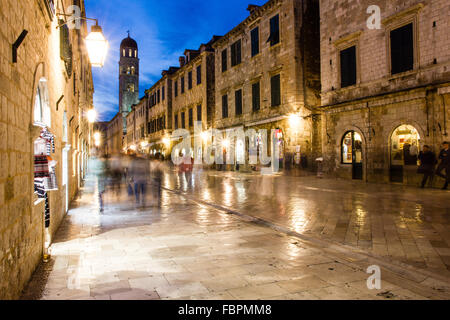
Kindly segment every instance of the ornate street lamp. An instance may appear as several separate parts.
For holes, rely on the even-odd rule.
[[[102,28],[98,24],[98,20],[96,19],[81,17],[77,17],[71,20],[78,20],[76,19],[90,20],[95,21],[95,25],[91,27],[91,31],[85,39],[85,43],[87,48],[89,58],[92,66],[95,67],[103,67],[109,47],[108,41],[107,41],[102,32]],[[61,13],[57,13],[58,16],[71,17],[73,16]],[[69,21],[61,24],[56,27],[59,28],[68,23]]]
[[[102,28],[98,24],[96,21],[96,25],[91,27],[91,33],[87,36],[85,40],[88,53],[90,60],[92,66],[97,67],[103,67],[106,57],[108,51],[109,45],[102,32]]]

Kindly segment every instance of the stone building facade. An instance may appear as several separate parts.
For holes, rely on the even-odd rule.
[[[107,123],[106,132],[105,137],[106,135],[106,148],[105,153],[108,155],[117,154],[122,152],[124,145],[123,124],[122,113],[117,113],[113,119]]]
[[[261,6],[249,5],[250,16],[213,45],[215,52],[215,102],[214,127],[221,130],[235,129],[254,130],[267,129],[270,143],[271,130],[275,130],[279,142],[280,162],[281,166],[287,165],[308,166],[320,151],[320,118],[315,115],[316,108],[320,106],[319,23],[319,10],[318,1],[300,0],[272,0]],[[259,144],[260,137],[243,141],[233,140],[225,152],[235,153],[234,160],[248,163],[248,154],[249,144]],[[240,166],[241,170],[249,166]]]
[[[213,111],[215,106],[215,84],[214,86],[215,76],[214,50],[211,46],[222,37],[215,36],[206,44],[202,44],[198,50],[185,50],[184,55],[180,57],[180,68],[171,75],[172,83],[172,123],[171,125],[172,131],[179,129],[184,129],[189,130],[194,140],[194,122],[202,122],[202,127],[198,129],[203,131],[212,128]],[[185,154],[189,153],[194,157],[193,147],[191,150],[184,150]],[[201,157],[201,151],[197,150],[199,156]],[[183,152],[183,150],[178,151]]]
[[[87,157],[89,153],[92,127],[87,121],[86,112],[93,107],[93,84],[90,64],[83,41],[87,34],[86,22],[82,22],[81,29],[70,30],[65,26],[57,27],[68,19],[63,16],[56,16],[56,12],[69,14],[68,8],[74,1],[25,0],[21,1],[2,0],[0,14],[0,225],[0,299],[14,299],[18,297],[50,243],[53,235],[67,211],[69,202],[76,194],[85,174]],[[46,227],[45,214],[46,203],[35,194],[35,150],[40,148],[39,137],[44,127],[54,136],[55,152],[51,152],[51,157],[56,163],[55,169],[57,190],[48,191],[49,216]],[[17,51],[17,61],[13,62],[12,47],[24,30],[28,31]],[[75,1],[81,8],[81,15],[85,16],[84,1]]]
[[[450,75],[449,4],[446,0],[368,1],[346,0],[342,1],[320,0],[321,36],[322,127],[324,166],[327,173],[333,176],[375,182],[393,182],[418,185],[420,177],[417,173],[417,151],[425,144],[432,146],[433,151],[438,154],[442,141],[449,140],[450,113],[449,109]],[[377,22],[370,17],[377,11],[368,14],[368,7],[377,3],[381,13],[379,29],[367,27]]]
[[[170,152],[170,143],[167,142],[167,139],[170,135],[172,127],[172,81],[170,76],[179,68],[175,67],[172,67],[167,70],[163,70],[161,79],[156,82],[151,88],[146,91],[147,98],[147,125],[146,129],[147,135],[147,146],[146,151],[153,155],[160,152],[163,156],[168,156]]]

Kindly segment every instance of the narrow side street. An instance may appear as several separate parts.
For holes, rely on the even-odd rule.
[[[247,221],[242,218],[192,201],[168,191],[163,191],[162,208],[158,208],[150,194],[146,208],[135,208],[133,200],[128,198],[123,187],[119,197],[112,191],[107,192],[105,213],[100,213],[93,181],[88,181],[82,195],[74,204],[58,233],[51,248],[52,260],[48,265],[41,265],[21,299],[96,299],[100,300],[135,299],[361,299],[449,299],[449,285],[435,279],[418,274],[413,278],[382,269],[382,290],[368,290],[366,270],[372,263],[366,259],[359,259],[350,253],[334,251]],[[48,279],[45,283],[39,280],[45,278],[45,273]],[[166,181],[175,176],[167,175]]]

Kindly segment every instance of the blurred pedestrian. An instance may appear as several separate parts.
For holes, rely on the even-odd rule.
[[[90,168],[92,173],[97,179],[97,183],[99,206],[100,212],[104,212],[104,194],[106,190],[106,180],[107,176],[106,169],[106,159],[104,158],[97,158],[95,155],[91,158],[90,163]]]
[[[436,174],[436,175],[445,179],[445,184],[443,188],[441,189],[446,190],[447,190],[449,184],[450,178],[450,157],[449,142],[445,141],[447,142],[443,142],[443,148],[441,152],[440,151],[439,160],[441,161],[437,169]],[[445,169],[446,175],[441,174]]]
[[[429,178],[432,181],[436,164],[437,164],[437,161],[435,153],[431,151],[431,149],[428,145],[424,145],[423,147],[423,151],[419,154],[418,158],[420,161],[420,165],[418,169],[418,173],[424,175],[421,185],[421,188],[425,188],[426,184]]]
[[[151,172],[153,179],[153,185],[154,189],[153,189],[157,204],[158,208],[162,207],[161,206],[162,200],[162,183],[164,168],[163,160],[163,156],[160,154],[156,154],[155,159],[152,163],[151,166]]]
[[[129,175],[134,184],[134,192],[137,206],[141,205],[144,207],[146,204],[146,198],[147,184],[149,180],[149,174],[150,168],[148,160],[142,157],[136,156],[131,162]]]

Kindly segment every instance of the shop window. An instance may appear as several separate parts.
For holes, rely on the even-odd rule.
[[[341,83],[341,88],[347,87],[356,84],[357,76],[356,49],[356,45],[346,49],[340,52],[340,61]]]
[[[390,34],[391,61],[391,72],[393,75],[399,73],[408,71],[414,69],[414,52],[413,29],[413,24],[411,23],[409,24],[391,31]]]
[[[362,163],[362,139],[360,134],[354,131],[348,131],[344,136],[342,142],[341,152],[342,156],[342,163],[345,164]]]
[[[241,115],[242,113],[242,89],[235,91],[235,114],[237,115]]]
[[[259,54],[259,27],[255,27],[251,32],[251,56],[253,57]]]
[[[51,112],[49,104],[49,97],[48,92],[47,83],[46,79],[42,78],[39,82],[37,87],[35,99],[34,112],[34,123],[37,125],[51,127]]]
[[[413,126],[409,125],[401,125],[394,131],[391,137],[391,164],[403,166],[404,165],[417,165],[418,155],[420,148],[420,136],[417,130]]]

